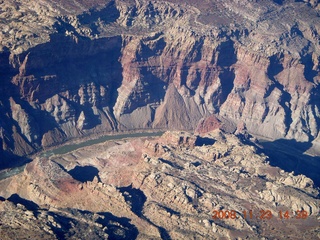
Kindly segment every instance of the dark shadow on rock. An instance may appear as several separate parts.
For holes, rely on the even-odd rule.
[[[5,179],[18,174],[24,171],[24,168],[26,164],[32,161],[32,160],[26,157],[24,157],[16,156],[11,153],[7,151],[0,151],[0,180]]]
[[[91,106],[88,106],[90,104],[86,104],[88,105],[86,106],[83,106],[79,108],[84,112],[85,119],[84,122],[82,129],[84,129],[82,130],[94,128],[96,126],[101,124],[101,120],[99,116],[95,114]]]
[[[292,172],[293,171],[295,175],[302,174],[313,180],[314,184],[318,187],[320,186],[320,156],[310,156],[303,153],[313,145],[309,142],[298,142],[294,140],[279,139],[272,142],[265,141],[260,143],[261,146],[263,146],[262,152],[269,156],[270,165],[280,168],[288,172]]]
[[[25,206],[26,208],[27,209],[31,211],[35,211],[39,209],[39,206],[35,203],[32,201],[22,198],[17,194],[13,194],[6,200],[8,200],[15,204],[20,204]]]
[[[314,83],[314,76],[315,78],[318,74],[318,71],[317,71],[313,69],[314,65],[313,61],[312,56],[313,55],[309,54],[305,56],[301,59],[303,66],[304,64],[304,75],[307,81]],[[303,35],[299,29],[295,29],[297,33],[295,34],[301,35],[301,34]]]
[[[0,170],[2,170],[12,168],[16,168],[21,167],[28,163],[32,161],[32,160],[26,157],[22,157],[14,155],[11,153],[4,151],[1,153],[0,154],[0,160],[1,158],[0,165]]]
[[[180,213],[176,211],[175,211],[172,209],[162,205],[160,205],[161,207],[165,209],[165,210],[173,215],[180,215]]]
[[[85,182],[89,181],[93,181],[94,177],[97,177],[99,182],[100,180],[98,173],[99,173],[98,169],[92,166],[76,166],[75,168],[67,172],[74,178],[74,179],[84,183]]]
[[[278,5],[282,5],[283,4],[283,0],[274,0],[272,1],[278,4]]]
[[[141,67],[139,69],[141,76],[140,83],[138,81],[137,84],[140,84],[141,91],[139,94],[135,94],[133,98],[131,99],[130,106],[129,106],[124,110],[123,114],[127,114],[131,113],[138,108],[147,106],[149,104],[153,104],[158,102],[159,100],[164,99],[166,92],[165,88],[166,84],[163,80],[158,77],[153,73],[154,69],[149,67]]]
[[[219,102],[220,106],[226,101],[229,95],[234,87],[234,83],[235,75],[234,70],[224,69],[224,71],[219,74],[219,77],[221,81],[221,92]]]
[[[80,210],[72,208],[66,208],[68,209],[63,209],[64,211],[60,213],[52,212],[48,212],[48,215],[52,216],[57,223],[61,226],[59,227],[55,224],[48,223],[58,239],[103,239],[101,234],[106,233],[109,235],[108,239],[131,239],[136,239],[139,233],[136,227],[130,223],[130,219],[123,217],[117,217],[108,212],[102,212],[96,213],[84,210]],[[90,224],[91,221],[98,223],[102,225],[102,227],[91,225]],[[67,216],[64,212],[68,213]],[[90,228],[90,231],[87,230]]]
[[[93,30],[95,30],[97,26],[94,24],[96,21],[100,21],[104,23],[105,24],[109,24],[116,21],[120,16],[120,13],[116,6],[116,5],[115,1],[110,1],[104,8],[100,9],[91,9],[90,11],[83,14],[79,16],[79,22],[83,25],[88,26]],[[95,32],[93,33],[97,33],[99,32]]]
[[[59,125],[56,121],[54,116],[52,116],[49,112],[34,108],[31,105],[27,100],[16,97],[14,100],[17,104],[21,105],[22,109],[24,109],[28,114],[29,123],[33,130],[35,132],[42,136],[46,133],[55,129],[59,130],[61,134],[65,140],[65,134],[64,132],[60,130],[60,126]],[[36,148],[40,148],[38,147],[41,146],[41,137],[36,138],[38,139],[33,139],[33,140],[30,144]],[[23,135],[21,136],[25,138],[26,142],[30,142]],[[38,120],[41,119],[41,121]],[[41,122],[41,124],[38,123]]]
[[[0,196],[0,201],[5,201],[6,199],[4,197]]]
[[[148,60],[148,58],[160,55],[163,51],[165,49],[166,45],[165,39],[159,34],[156,34],[154,38],[150,37],[148,38],[151,40],[156,40],[153,45],[152,48],[146,44],[142,42],[141,45],[140,53],[137,57],[137,61],[143,61]],[[155,38],[158,37],[158,39]]]
[[[99,28],[99,24],[103,23],[104,24],[109,24],[116,21],[120,15],[120,11],[116,8],[115,1],[110,1],[104,8],[96,9],[98,8],[93,8],[77,16],[80,24],[81,25],[90,29],[91,31],[91,35],[100,33]],[[74,34],[78,37],[82,37],[77,31],[74,27],[75,26],[71,25],[69,20],[64,17],[58,17],[57,22],[53,25],[56,30],[60,33],[64,33],[66,30],[73,33]]]
[[[219,52],[219,54],[217,58],[217,65],[221,67],[222,68],[220,72],[219,71],[219,76],[221,84],[221,90],[218,97],[217,98],[217,102],[213,104],[218,108],[226,101],[228,96],[231,92],[234,86],[234,82],[235,76],[234,70],[230,67],[237,62],[237,56],[233,41],[229,40],[225,42],[222,42],[217,48],[217,52]]]
[[[201,164],[201,162],[197,161],[196,162],[192,162],[191,164],[196,167],[200,166]]]
[[[144,204],[147,198],[146,197],[144,193],[139,189],[132,188],[132,186],[128,186],[130,187],[125,187],[119,188],[120,191],[124,197],[127,203],[128,202],[131,206],[131,208],[132,212],[133,212],[140,217],[143,215],[142,212]]]
[[[287,104],[291,102],[291,95],[285,90],[284,86],[277,81],[276,76],[281,72],[284,70],[283,63],[283,54],[277,54],[279,55],[274,55],[270,57],[270,64],[267,70],[267,74],[269,78],[269,79],[273,81],[273,83],[266,92],[265,97],[266,98],[273,92],[275,88],[279,89],[281,92],[280,104],[283,108],[285,112],[285,124],[286,126],[290,126],[293,120],[291,115],[292,115],[290,107],[290,106]]]
[[[180,170],[183,170],[184,168],[177,164],[177,163],[166,160],[162,158],[159,158],[160,161],[169,165],[174,168],[176,168]]]
[[[230,40],[223,42],[217,47],[217,52],[219,52],[220,53],[217,60],[217,65],[224,67],[229,67],[237,62],[237,56],[236,51],[234,46],[234,42]]]
[[[100,109],[104,107],[114,105],[118,96],[118,89],[122,82],[122,67],[119,61],[121,52],[122,42],[121,36],[103,38],[92,40],[85,37],[79,37],[76,43],[72,37],[63,35],[68,27],[63,25],[56,28],[61,29],[61,33],[55,33],[50,36],[50,42],[38,45],[19,55],[19,59],[25,59],[28,53],[28,59],[26,67],[26,75],[31,75],[35,77],[28,86],[22,82],[23,87],[30,89],[38,89],[33,92],[32,101],[44,102],[58,93],[69,91],[70,96],[78,96],[79,89],[88,90],[93,86],[99,90],[101,85],[107,90],[105,97],[98,101],[96,106]],[[75,117],[79,117],[81,110],[91,119],[89,129],[101,123],[96,115],[94,115],[92,110],[93,104],[89,100],[85,105],[79,104],[79,99],[70,97],[68,103],[70,110]],[[46,130],[56,127],[53,121],[47,123],[44,121],[38,124],[42,134]],[[35,117],[45,117],[51,120],[49,115],[40,111],[36,112],[32,109],[28,113],[34,113]],[[16,95],[20,95],[19,88],[16,87]],[[110,111],[111,119],[113,116],[112,107],[111,106]],[[49,76],[50,80],[43,80]],[[64,98],[60,94],[59,98]],[[50,125],[44,127],[43,124]]]
[[[247,132],[243,132],[245,133],[237,133],[236,135],[240,141],[244,144],[255,147],[261,148],[260,142],[257,140],[259,139],[257,139]],[[259,149],[258,150],[259,152]]]
[[[113,240],[124,239],[130,240],[132,239],[136,239],[138,235],[138,230],[134,225],[129,222],[132,221],[128,218],[122,217],[117,217],[112,214],[108,212],[101,212],[103,213],[98,213],[104,217],[105,218],[99,218],[96,223],[99,223],[108,228],[107,229],[106,231],[109,236],[109,239],[115,239]],[[118,223],[122,224],[121,225],[120,227]]]
[[[74,219],[60,215],[58,215],[52,212],[48,212],[48,215],[54,218],[55,220],[61,227],[57,227],[56,225],[52,225],[50,222],[49,225],[53,232],[59,240],[69,239],[68,238],[69,232],[72,227],[72,225],[76,225],[76,221]]]
[[[164,240],[171,240],[171,238],[167,231],[163,228],[162,227],[158,227],[158,228],[160,232],[161,238]]]
[[[274,76],[275,76],[284,70],[283,63],[282,65],[283,54],[278,54],[270,57],[270,63],[268,67],[267,72],[268,76],[271,77],[272,80],[275,81]]]
[[[136,215],[145,220],[152,225],[158,228],[159,231],[162,239],[171,240],[170,236],[166,230],[166,229],[162,227],[155,224],[143,215],[143,207],[147,199],[144,193],[139,189],[132,188],[132,186],[118,188],[124,197],[127,203],[131,204],[131,209]]]
[[[195,146],[211,145],[213,145],[215,142],[215,140],[211,138],[203,137],[197,137],[197,139],[195,143]]]

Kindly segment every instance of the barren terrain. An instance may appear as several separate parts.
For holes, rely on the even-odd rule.
[[[1,77],[0,100],[0,117],[1,165],[5,166],[20,156],[25,156],[68,140],[85,136],[111,132],[150,129],[194,130],[201,119],[212,116],[229,125],[231,130],[243,122],[250,133],[271,139],[294,139],[299,142],[312,143],[313,151],[318,154],[320,113],[319,108],[319,30],[319,6],[317,1],[248,1],[181,1],[176,0],[168,1],[56,1],[52,0],[32,1],[29,5],[19,0],[8,0],[0,2],[0,73]]]
[[[14,236],[19,239],[27,235],[35,239],[72,239],[80,237],[88,239],[183,239],[237,239],[241,238],[258,239],[316,239],[320,237],[319,220],[319,193],[312,180],[302,175],[294,175],[279,168],[270,166],[268,159],[265,155],[257,153],[257,148],[243,143],[245,139],[241,133],[237,136],[224,133],[218,129],[201,137],[185,132],[168,132],[157,138],[140,138],[112,141],[89,146],[61,155],[54,155],[47,158],[41,157],[28,164],[22,173],[1,181],[0,195],[4,197],[0,203],[1,224],[0,228],[2,239],[10,239]],[[235,218],[213,219],[214,211],[235,211]],[[304,211],[309,215],[299,219],[299,211]],[[267,217],[262,211],[270,211],[271,218]],[[284,213],[280,219],[280,211]]]
[[[36,1],[0,0],[0,171],[0,223],[0,239],[271,239],[320,239],[319,218],[320,155],[320,4],[315,0],[160,0],[156,1],[138,0],[42,0]],[[138,138],[110,139],[104,143],[96,137],[132,133],[142,133]],[[167,130],[161,137],[142,136],[144,132],[157,132]]]

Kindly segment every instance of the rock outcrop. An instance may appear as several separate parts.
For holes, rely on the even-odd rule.
[[[320,114],[319,109],[319,52],[319,4],[315,1],[237,1],[229,0],[221,2],[207,1],[183,1],[173,0],[152,2],[148,1],[80,1],[76,2],[47,0],[39,3],[26,4],[19,0],[1,1],[2,14],[1,33],[0,73],[2,77],[0,92],[0,137],[3,154],[27,155],[43,147],[50,146],[75,137],[91,134],[122,130],[143,129],[195,129],[200,120],[213,114],[221,121],[235,126],[240,122],[244,122],[249,133],[274,139],[285,138],[309,141],[316,139],[319,133]]]
[[[19,237],[24,232],[31,236],[47,236],[54,239],[74,239],[82,234],[87,238],[104,239],[108,236],[112,239],[215,239],[231,238],[270,239],[275,237],[279,239],[315,239],[319,238],[319,189],[315,188],[312,180],[302,175],[295,175],[270,165],[268,157],[257,152],[256,147],[246,144],[237,136],[216,130],[201,137],[184,132],[167,132],[159,138],[117,140],[86,147],[63,155],[54,155],[48,158],[37,158],[26,166],[25,170],[20,174],[0,181],[0,223],[1,238],[10,239],[14,233]],[[200,138],[211,139],[204,144],[196,144]],[[215,211],[220,211],[220,217],[213,218]],[[227,218],[222,213],[232,214],[236,214]],[[89,226],[91,231],[86,231]]]

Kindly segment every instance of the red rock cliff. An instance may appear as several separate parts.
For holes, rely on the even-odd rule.
[[[85,12],[81,10],[90,8],[82,3],[77,7],[48,1],[48,6],[36,4],[33,12],[21,2],[19,8],[12,7],[12,15],[8,15],[9,29],[3,28],[1,45],[3,50],[0,57],[0,68],[2,79],[0,93],[0,136],[2,153],[24,155],[67,139],[88,134],[122,130],[153,128],[170,129],[194,129],[202,118],[213,114],[234,124],[244,122],[250,133],[272,138],[293,138],[303,141],[311,141],[319,135],[319,107],[319,30],[318,6],[315,2],[305,3],[290,1],[230,1],[220,3],[204,3],[169,1],[150,2],[146,1],[111,1],[106,4],[94,2],[97,7]],[[22,25],[12,16],[23,12],[20,21],[27,21],[24,16],[43,18],[47,21],[40,26]],[[295,15],[293,9],[300,13]]]

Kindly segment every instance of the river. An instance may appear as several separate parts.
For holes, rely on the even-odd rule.
[[[96,139],[91,139],[83,142],[65,145],[63,145],[54,149],[46,151],[44,151],[40,153],[40,157],[49,157],[54,155],[65,154],[76,150],[85,147],[101,143],[112,140],[120,140],[128,138],[150,137],[162,136],[161,135],[165,132],[140,132],[138,133],[131,133],[123,134],[111,135],[107,135],[100,137]],[[17,167],[0,171],[0,180],[11,177],[20,173],[23,171],[26,164],[23,165],[18,167]]]

